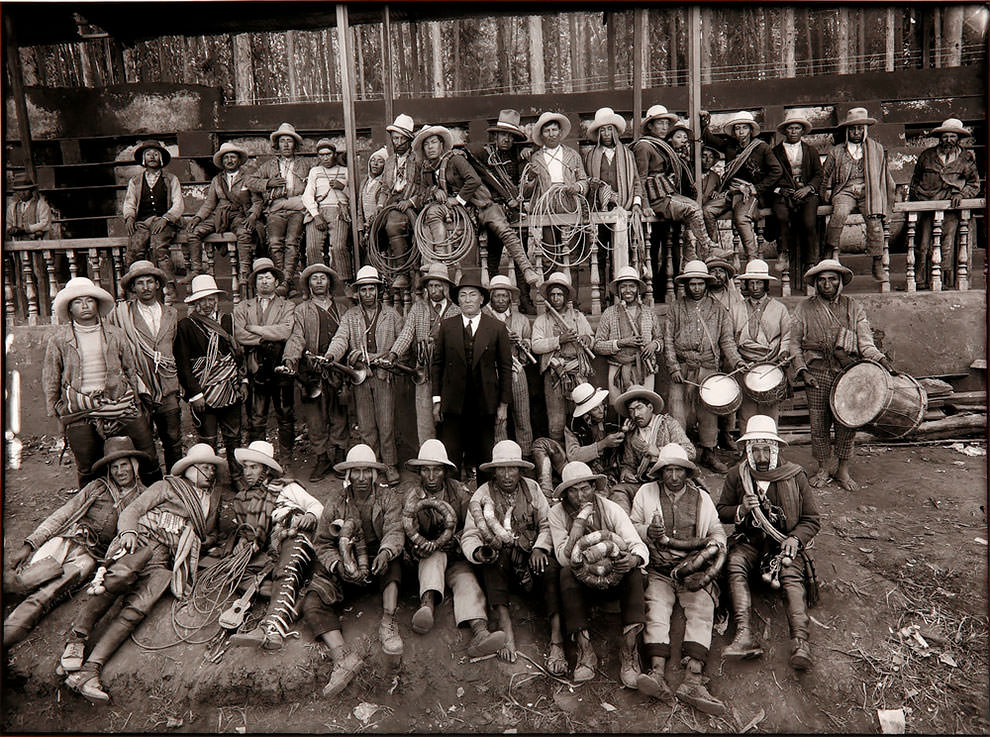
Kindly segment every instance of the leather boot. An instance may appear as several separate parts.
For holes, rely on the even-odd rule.
[[[633,689],[637,688],[638,680],[641,670],[637,641],[634,639],[631,645],[627,642],[628,635],[624,634],[621,639],[619,652],[620,670],[620,679],[623,685],[628,688]],[[634,630],[638,637],[638,632],[642,629],[642,625],[638,625],[638,629]]]
[[[364,661],[358,654],[349,650],[343,657],[335,661],[330,679],[323,690],[323,695],[329,697],[335,696],[340,693],[347,687],[354,677],[364,666]]]
[[[287,295],[291,296],[298,293],[295,280],[295,275],[298,259],[298,244],[287,242],[285,250],[285,265],[284,276],[285,280],[284,284],[287,291]]]
[[[44,609],[41,603],[33,598],[29,598],[22,602],[12,611],[10,615],[3,623],[3,647],[10,647],[24,640],[44,615]]]
[[[190,283],[195,276],[204,273],[202,259],[203,246],[201,242],[190,239],[188,243],[189,255],[189,261],[186,267],[186,275],[179,279],[177,283],[186,284]]]
[[[309,477],[309,481],[314,482],[324,479],[331,471],[334,464],[326,453],[318,455],[314,467]]]
[[[810,648],[806,639],[798,637],[792,638],[792,650],[789,662],[792,668],[797,671],[805,671],[812,667],[812,662]]]
[[[419,609],[414,614],[412,620],[412,628],[415,633],[420,634],[426,634],[432,629],[434,622],[434,613],[436,593],[432,591],[427,591],[421,597],[421,601]]]
[[[379,636],[383,651],[387,655],[398,656],[403,653],[403,642],[399,634],[397,625],[394,614],[385,612],[382,617],[379,629]]]
[[[95,663],[87,662],[81,670],[69,674],[65,682],[66,686],[80,694],[88,700],[94,703],[107,703],[110,699],[110,694],[106,692],[100,680],[101,666]]]
[[[699,459],[699,463],[720,474],[724,474],[728,472],[728,466],[717,458],[713,448],[703,447],[701,455]]]
[[[674,693],[666,682],[665,677],[666,658],[661,658],[648,672],[640,674],[637,679],[637,689],[641,692],[648,696],[668,703],[672,703],[674,698]]]
[[[707,714],[714,715],[722,715],[725,710],[725,704],[710,694],[706,687],[708,679],[702,676],[703,666],[702,661],[687,656],[683,661],[686,667],[685,677],[682,683],[678,688],[676,694],[677,698]]]
[[[787,617],[792,641],[792,653],[790,659],[791,666],[796,670],[806,670],[812,666],[810,651],[807,643],[809,618],[806,611],[805,590],[802,578],[794,575],[781,575],[781,585],[784,593]]]
[[[732,437],[729,431],[724,429],[719,431],[718,444],[721,447],[732,452],[738,452],[739,448],[736,442]]]
[[[750,628],[751,602],[751,594],[745,577],[736,577],[730,576],[729,583],[736,629],[736,633],[733,640],[722,652],[723,657],[731,659],[747,659],[761,656],[763,651],[755,634]]]

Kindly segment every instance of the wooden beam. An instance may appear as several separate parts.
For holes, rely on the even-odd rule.
[[[568,41],[570,62],[569,91],[577,91],[576,81],[581,75],[579,68],[579,50],[580,42],[578,34],[577,19],[575,12],[571,12],[567,14],[568,26]]]
[[[714,36],[714,24],[713,11],[711,7],[706,6],[701,9],[701,16],[700,21],[701,27],[700,31],[701,35],[701,55],[700,59],[701,75],[702,84],[711,84],[712,80],[712,47]],[[691,124],[694,125],[693,119]]]
[[[643,28],[645,24],[646,8],[637,8],[634,13],[633,53],[632,57],[633,67],[633,79],[632,83],[633,101],[633,123],[636,127],[643,116],[643,58],[644,53],[643,44]]]
[[[296,102],[299,94],[296,64],[296,31],[288,29],[285,33],[285,41],[287,65],[288,93],[291,101]]]
[[[783,26],[782,30],[784,77],[796,77],[796,42],[795,11],[793,7],[788,6],[783,9]]]
[[[544,47],[542,21],[542,17],[538,15],[531,15],[527,17],[530,40],[530,81],[532,94],[545,94],[546,90],[544,58]]]
[[[393,115],[394,85],[392,62],[391,44],[392,30],[389,5],[385,4],[383,11],[382,36],[382,56],[385,114],[386,121],[390,123],[394,120]]]
[[[357,136],[354,106],[354,57],[350,47],[348,8],[345,3],[336,3],[336,14],[339,64],[341,72],[346,153],[350,171],[355,172],[360,170],[357,157],[356,142]],[[360,238],[357,208],[357,183],[353,177],[348,176],[348,190],[355,272],[360,266]]]
[[[444,97],[446,87],[443,70],[443,52],[442,29],[439,21],[431,21],[429,24],[429,30],[431,42],[432,78],[433,93],[435,97]]]
[[[943,16],[944,22],[944,32],[943,39],[946,52],[944,59],[945,66],[952,67],[957,67],[961,65],[961,51],[963,32],[964,6],[957,5],[945,7]]]
[[[15,31],[11,14],[7,13],[3,16],[4,28],[4,44],[6,48],[7,62],[11,83],[11,90],[14,102],[25,167],[30,179],[35,180],[35,168],[33,158],[33,150],[28,113],[26,102],[22,68],[17,44]]]
[[[895,59],[895,9],[892,7],[888,7],[885,12],[885,71],[890,72],[894,71]]]
[[[702,202],[701,141],[700,110],[702,109],[701,68],[702,51],[701,8],[696,5],[689,5],[688,10],[688,47],[687,51],[688,71],[689,124],[695,134],[692,144],[695,182],[697,183],[696,194],[699,204]]]
[[[234,72],[235,90],[236,101],[243,104],[251,104],[254,99],[254,88],[255,84],[251,46],[251,34],[237,34],[232,36]]]

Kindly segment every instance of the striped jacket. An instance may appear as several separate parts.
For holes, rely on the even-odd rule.
[[[460,308],[448,299],[445,304],[443,312],[435,318],[428,299],[423,299],[412,306],[406,318],[402,329],[391,350],[398,356],[402,356],[414,343],[418,343],[429,338],[436,338],[440,324],[446,318],[457,316],[461,314]]]
[[[369,327],[365,319],[364,311],[360,305],[355,305],[344,314],[337,331],[332,339],[327,355],[337,362],[345,358],[349,351],[367,349],[367,333]],[[385,354],[392,348],[397,339],[402,327],[402,318],[394,308],[380,303],[380,311],[375,331],[376,354]],[[376,378],[389,380],[391,373],[382,369],[374,369]]]

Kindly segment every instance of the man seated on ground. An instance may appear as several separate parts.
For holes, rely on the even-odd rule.
[[[417,458],[408,460],[406,465],[419,475],[406,489],[402,514],[407,556],[417,565],[420,605],[412,619],[412,631],[423,636],[433,628],[435,608],[443,601],[447,581],[452,589],[455,621],[458,627],[467,624],[473,633],[467,651],[470,658],[496,653],[505,646],[506,634],[502,631],[489,632],[485,596],[471,567],[463,557],[459,543],[468,513],[470,495],[460,482],[449,476],[457,467],[449,460],[443,443],[434,438],[422,443]]]
[[[109,437],[104,448],[105,455],[93,465],[93,473],[101,474],[49,516],[27,537],[19,550],[11,557],[10,564],[14,569],[24,566],[14,577],[14,583],[30,584],[29,596],[16,606],[4,622],[3,645],[8,648],[23,640],[41,619],[96,569],[97,561],[102,560],[116,532],[118,513],[146,489],[137,475],[138,461],[146,455],[136,450],[129,437]],[[11,593],[14,587],[4,584],[5,592]],[[43,581],[39,575],[47,569]]]
[[[650,661],[650,670],[639,677],[637,686],[642,693],[670,702],[674,695],[666,681],[665,668],[671,654],[670,639],[671,617],[675,602],[681,603],[685,618],[685,629],[681,647],[686,674],[675,694],[678,698],[708,714],[722,714],[726,706],[709,693],[701,674],[710,649],[718,587],[714,580],[725,560],[726,540],[715,505],[706,489],[695,480],[698,469],[679,444],[671,443],[661,448],[658,460],[650,472],[661,480],[643,485],[634,497],[631,520],[650,550],[645,597],[647,616],[644,638],[645,649]],[[682,576],[682,564],[687,564],[702,549],[713,554],[712,565]],[[687,541],[693,538],[700,543],[694,548],[685,550]]]
[[[511,582],[527,594],[532,594],[534,587],[540,588],[550,626],[551,644],[546,661],[548,670],[555,675],[563,675],[566,669],[559,609],[559,567],[554,559],[547,517],[549,510],[547,499],[536,482],[521,476],[522,470],[533,470],[533,464],[523,460],[520,446],[512,440],[504,440],[494,445],[491,461],[482,465],[481,470],[494,469],[494,479],[481,485],[471,498],[461,541],[461,548],[466,559],[480,567],[489,603],[497,614],[500,628],[505,634],[505,646],[497,652],[500,658],[508,662],[516,662],[516,643],[509,611],[508,591]]]
[[[103,666],[144,619],[168,588],[179,599],[191,592],[201,549],[205,550],[215,542],[220,508],[220,492],[215,485],[216,469],[225,462],[204,442],[193,446],[164,479],[153,484],[122,511],[117,522],[117,534],[107,553],[108,564],[100,593],[88,593],[80,602],[60,665],[67,675],[66,685],[93,702],[107,703],[110,697],[99,680]],[[93,627],[121,596],[124,606],[110,622],[83,663],[83,653]]]
[[[651,470],[659,457],[660,449],[673,442],[683,448],[688,458],[693,460],[697,453],[685,431],[676,418],[664,412],[665,404],[660,396],[644,387],[635,385],[618,397],[615,404],[616,410],[621,417],[627,418],[623,427],[627,427],[623,441],[620,471],[620,483],[613,486],[609,498],[620,506],[628,513],[635,495],[641,484],[651,481]]]
[[[266,577],[270,571],[272,583],[269,602],[264,619],[251,631],[234,634],[230,640],[231,644],[259,646],[266,649],[279,649],[297,617],[299,595],[311,569],[314,556],[312,539],[324,506],[296,481],[283,475],[283,470],[274,457],[274,447],[265,440],[258,440],[234,451],[236,459],[242,466],[246,487],[237,493],[233,503],[238,533],[237,546],[250,545],[255,555],[248,567],[248,575]]]
[[[401,554],[405,540],[401,518],[401,497],[397,491],[377,485],[378,476],[387,468],[378,462],[370,445],[359,444],[351,448],[344,461],[335,465],[335,470],[344,473],[342,492],[333,495],[324,507],[316,534],[316,567],[310,588],[303,603],[303,616],[316,637],[330,648],[334,664],[330,678],[323,691],[325,696],[334,696],[342,692],[364,665],[362,658],[346,645],[342,634],[339,610],[375,577],[382,595],[383,612],[378,635],[386,656],[400,657],[404,647],[395,619],[399,585],[401,580]]]
[[[548,517],[555,555],[560,566],[560,591],[563,610],[564,632],[577,644],[577,658],[572,680],[582,682],[594,679],[598,660],[590,639],[590,608],[595,598],[618,597],[623,628],[619,653],[621,683],[628,688],[636,688],[640,669],[636,640],[646,621],[642,568],[649,562],[648,550],[623,509],[603,496],[605,477],[594,473],[584,462],[570,462],[563,469],[561,483],[555,488],[555,496],[561,500],[551,508]],[[582,552],[590,541],[585,536],[600,531],[621,547],[618,557],[609,558],[610,568],[607,580],[592,584],[592,564],[586,563]]]
[[[759,657],[763,652],[756,634],[750,626],[751,598],[749,578],[757,568],[783,589],[791,638],[790,664],[795,670],[804,671],[812,666],[806,605],[813,605],[818,600],[818,584],[807,546],[820,529],[819,513],[805,471],[798,465],[780,457],[780,446],[787,443],[777,434],[776,424],[771,417],[756,414],[749,421],[740,442],[745,444],[746,456],[727,473],[717,508],[720,520],[726,524],[734,524],[727,567],[736,631],[733,641],[723,651],[723,657],[733,659]]]

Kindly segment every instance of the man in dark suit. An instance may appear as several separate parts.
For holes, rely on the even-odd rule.
[[[817,214],[823,178],[823,170],[818,152],[801,139],[812,130],[812,124],[797,111],[788,111],[777,129],[785,138],[771,150],[779,162],[783,172],[773,191],[772,207],[778,229],[778,240],[780,248],[788,253],[791,285],[798,285],[804,272],[826,255],[819,252],[819,241],[817,225]]]
[[[455,296],[463,314],[443,320],[439,329],[431,367],[434,418],[439,428],[439,438],[447,449],[450,460],[465,474],[471,465],[478,465],[486,459],[494,445],[496,420],[505,422],[512,393],[512,359],[510,339],[504,324],[480,311],[490,296],[476,275],[464,274],[455,289]]]

